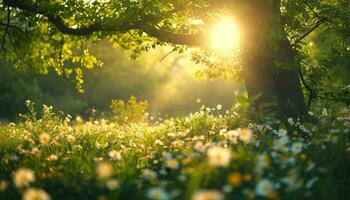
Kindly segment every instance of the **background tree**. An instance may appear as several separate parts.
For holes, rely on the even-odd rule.
[[[332,84],[332,90],[338,91],[336,94],[327,92],[324,86],[331,83],[329,78],[329,69],[335,60],[342,57],[345,63],[349,55],[349,25],[350,7],[346,0],[331,1],[325,0],[298,1],[284,0],[222,0],[218,1],[166,0],[105,0],[101,1],[85,0],[57,0],[53,1],[37,0],[3,0],[1,17],[3,34],[2,46],[5,59],[15,61],[15,67],[20,68],[31,66],[40,73],[47,73],[49,68],[54,68],[59,75],[75,76],[79,87],[82,82],[82,68],[91,68],[102,63],[89,53],[89,47],[100,40],[107,39],[116,46],[133,50],[135,56],[158,45],[172,44],[175,51],[182,52],[186,46],[202,47],[202,52],[195,54],[193,60],[207,64],[209,76],[223,75],[229,77],[227,73],[238,74],[242,65],[243,78],[249,95],[252,99],[256,98],[256,108],[268,107],[281,118],[303,116],[307,110],[304,100],[300,78],[309,94],[309,104],[313,98],[340,99],[346,102],[350,90]],[[242,30],[240,50],[224,57],[210,50],[207,37],[208,27],[223,15],[233,16]],[[309,53],[308,43],[303,42],[312,34],[314,39],[324,37],[320,44],[326,44],[330,39],[334,41],[329,49],[324,52],[322,59]],[[301,75],[303,71],[317,75],[307,75],[305,80]],[[203,23],[193,23],[198,20]],[[326,38],[325,34],[333,37]]]

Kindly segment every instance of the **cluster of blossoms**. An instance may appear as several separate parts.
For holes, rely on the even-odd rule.
[[[181,199],[204,200],[223,200],[236,196],[249,199],[258,198],[278,199],[297,192],[301,195],[297,198],[313,198],[315,188],[318,183],[326,180],[321,178],[330,170],[321,162],[323,158],[316,150],[326,155],[331,147],[348,156],[350,152],[350,144],[345,138],[350,129],[350,110],[343,110],[341,115],[331,127],[324,123],[323,127],[304,125],[296,119],[289,119],[283,125],[271,123],[261,124],[247,123],[239,127],[232,121],[238,114],[230,113],[218,117],[211,113],[214,109],[205,108],[185,118],[169,119],[155,125],[139,124],[128,124],[122,125],[106,119],[85,122],[80,118],[73,120],[69,116],[63,120],[52,113],[51,108],[47,107],[41,120],[28,120],[19,125],[11,124],[0,130],[5,135],[0,142],[1,147],[7,145],[6,154],[0,153],[0,159],[5,165],[0,168],[0,197],[17,193],[25,200],[48,200],[57,195],[63,195],[61,190],[49,186],[59,183],[74,184],[82,190],[94,190],[97,194],[78,194],[88,198],[92,195],[98,199],[115,198],[128,199],[117,195],[127,191],[136,191],[129,194],[131,198],[160,200]],[[324,109],[320,115],[322,120],[326,120],[332,114]],[[216,110],[221,110],[222,106],[217,106]]]

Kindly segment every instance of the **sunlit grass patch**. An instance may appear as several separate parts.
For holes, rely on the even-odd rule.
[[[319,125],[305,124],[291,118],[284,122],[268,121],[262,125],[244,119],[232,109],[223,115],[215,115],[215,109],[204,108],[184,118],[168,119],[156,124],[149,124],[144,121],[140,123],[122,123],[108,119],[97,119],[92,121],[74,120],[69,116],[57,116],[50,107],[45,106],[42,112],[42,117],[36,117],[33,111],[23,117],[23,121],[17,124],[12,123],[0,129],[0,195],[1,199],[75,199],[213,199],[259,199],[263,198],[276,199],[345,199],[349,196],[346,191],[349,181],[350,161],[349,157],[350,151],[349,135],[350,113],[349,109],[335,112],[321,110],[319,115]]]

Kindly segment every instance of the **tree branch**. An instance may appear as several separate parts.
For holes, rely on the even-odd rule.
[[[298,65],[298,73],[301,81],[304,86],[309,92],[309,97],[307,107],[309,111],[311,106],[311,105],[314,98],[317,98],[317,94],[315,90],[309,85],[307,83],[303,75],[300,65]]]
[[[5,44],[7,35],[10,24],[10,18],[11,12],[10,7],[7,7],[7,21],[5,30],[2,43],[2,48],[6,53]]]
[[[17,8],[21,10],[36,14],[39,14],[46,17],[50,23],[52,23],[61,33],[71,35],[83,36],[90,35],[96,32],[123,32],[135,29],[145,32],[147,34],[160,40],[160,41],[169,43],[193,46],[201,46],[205,44],[203,34],[187,34],[189,35],[178,34],[152,27],[144,27],[148,23],[141,22],[137,22],[129,24],[124,24],[120,25],[114,24],[112,27],[110,21],[99,22],[92,24],[86,27],[74,28],[69,27],[64,23],[62,18],[58,16],[51,13],[48,13],[43,9],[33,4],[28,3],[21,0],[3,0],[4,4],[11,7]]]
[[[294,45],[299,43],[300,42],[315,30],[321,26],[321,25],[325,23],[326,20],[324,19],[322,19],[316,23],[313,27],[301,36],[294,42]]]

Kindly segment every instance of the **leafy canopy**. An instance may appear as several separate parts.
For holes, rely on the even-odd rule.
[[[265,32],[265,38],[271,45],[275,45],[279,38],[286,34],[297,53],[297,57],[305,74],[306,81],[314,87],[322,90],[329,85],[330,81],[342,83],[337,79],[332,78],[332,68],[340,68],[349,64],[350,44],[350,7],[347,0],[261,0],[257,1],[235,0],[51,0],[3,0],[0,5],[1,35],[3,39],[1,59],[12,61],[17,69],[31,69],[43,74],[47,73],[49,68],[53,68],[60,75],[75,77],[79,87],[83,81],[83,69],[90,69],[96,66],[101,66],[102,62],[89,52],[89,47],[101,40],[108,40],[116,47],[132,50],[134,58],[141,53],[157,46],[172,44],[175,51],[182,52],[188,47],[203,47],[194,51],[193,58],[194,62],[204,64],[209,67],[197,74],[209,78],[220,76],[238,80],[241,69],[239,56],[244,49],[228,55],[223,55],[208,48],[208,27],[223,16],[231,16],[236,20],[243,32],[255,26],[256,20],[262,14],[253,9],[253,5],[257,2],[280,7],[281,15],[274,17],[281,22],[279,26],[272,26],[260,31]],[[256,46],[262,41],[250,41]],[[241,40],[250,40],[244,36]],[[276,62],[277,67],[283,66]]]

